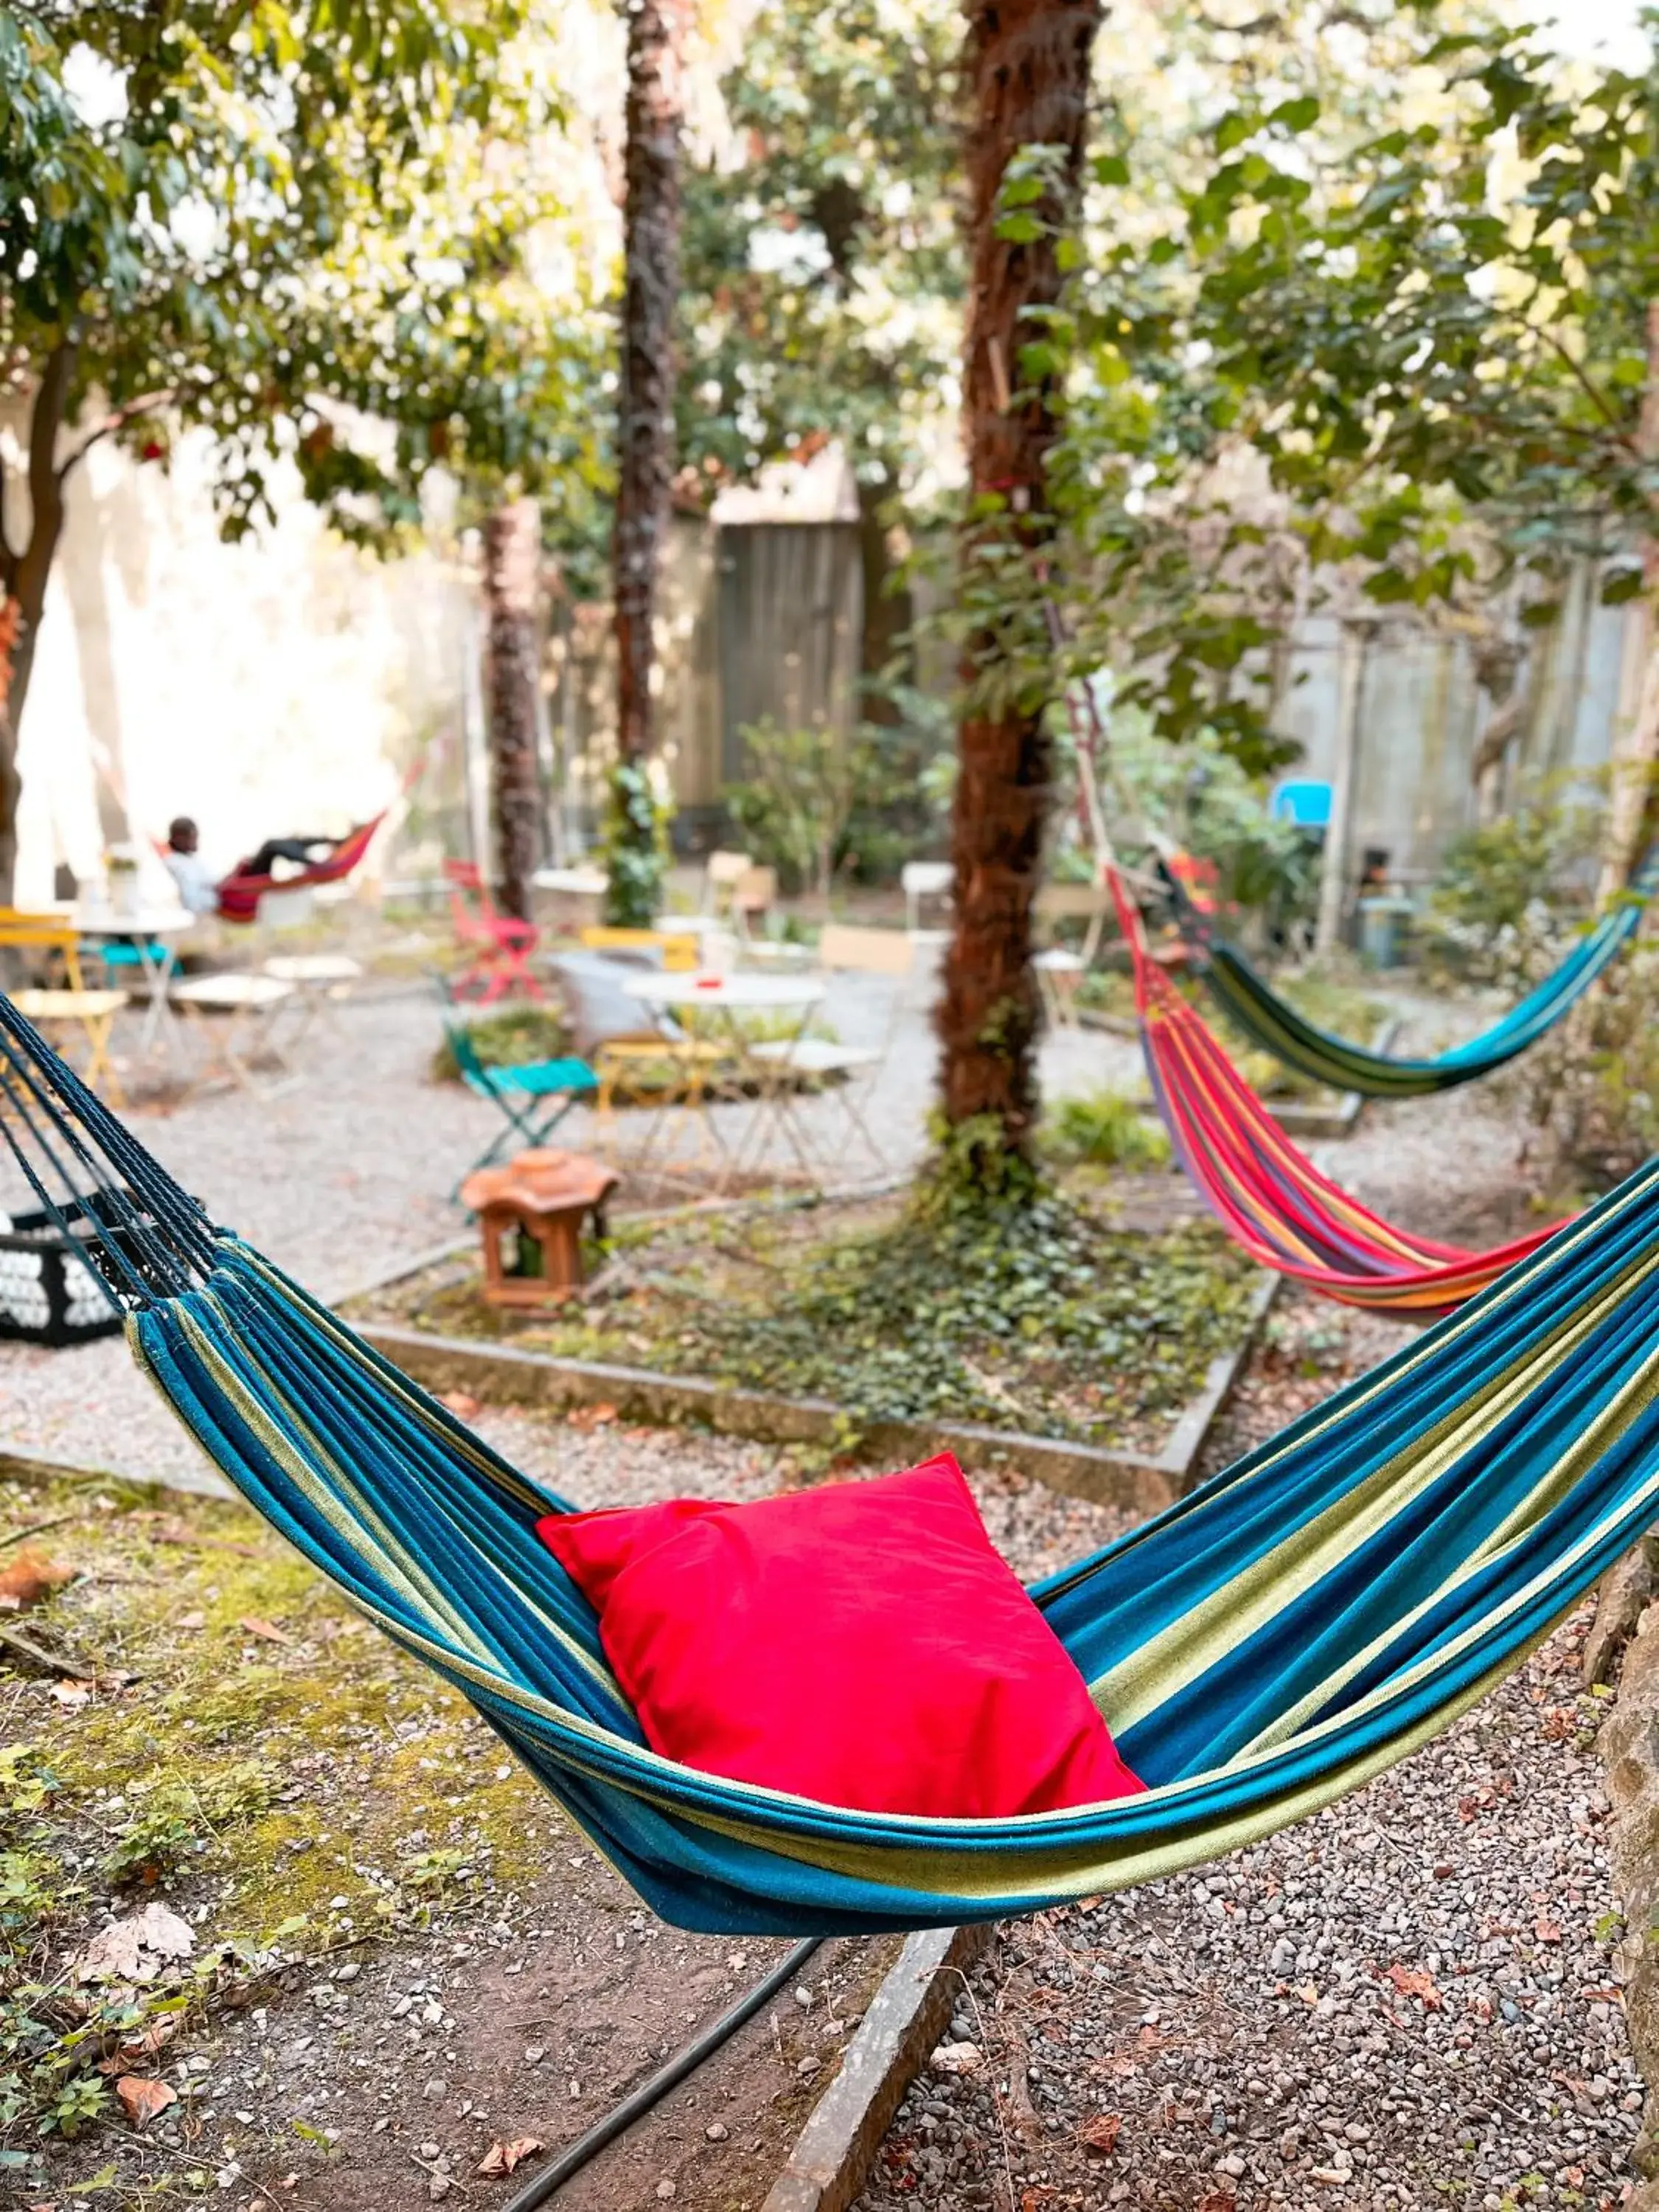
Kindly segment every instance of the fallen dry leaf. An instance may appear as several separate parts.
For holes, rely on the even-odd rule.
[[[592,1428],[614,1422],[618,1419],[617,1409],[613,1404],[601,1403],[574,1407],[568,1415],[568,1425],[581,1429]]]
[[[492,2142],[475,2170],[478,2175],[494,2177],[510,2175],[522,2161],[544,2148],[540,2141],[530,2136],[509,2140],[497,2140]]]
[[[77,1570],[52,1560],[31,1549],[24,1549],[0,1574],[0,1611],[18,1612],[26,1609],[75,1579]]]
[[[1548,1944],[1559,1944],[1563,1940],[1563,1931],[1559,1923],[1541,1916],[1534,1921],[1534,1931],[1539,1942]]]
[[[140,1912],[114,1923],[95,1936],[82,1956],[77,1970],[80,1980],[145,1983],[153,1980],[167,1962],[192,1955],[197,1940],[188,1924],[160,1903],[153,1903]]]
[[[1418,1997],[1428,2010],[1439,2011],[1443,2010],[1443,1999],[1431,1976],[1425,1970],[1407,1967],[1395,1963],[1387,1970],[1388,1978],[1401,1995]]]
[[[1079,2139],[1088,2149],[1102,2155],[1110,2154],[1115,2149],[1122,2125],[1122,2116],[1115,2113],[1095,2114],[1083,2123],[1079,2131]]]
[[[294,1639],[262,1616],[249,1614],[239,1618],[238,1626],[246,1632],[257,1638],[289,1648],[293,1646]]]
[[[126,2075],[115,2082],[116,2094],[128,2118],[135,2128],[141,2128],[178,2100],[177,2092],[163,2081]]]
[[[1237,2199],[1231,2191],[1222,2187],[1206,2192],[1195,2207],[1195,2212],[1237,2212]]]
[[[459,1419],[469,1423],[475,1419],[481,1409],[480,1401],[465,1391],[456,1389],[441,1394],[440,1402]]]

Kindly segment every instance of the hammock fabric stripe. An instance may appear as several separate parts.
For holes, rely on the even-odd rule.
[[[1230,1236],[1256,1261],[1348,1305],[1424,1316],[1447,1310],[1487,1286],[1554,1232],[1547,1227],[1486,1252],[1472,1251],[1406,1233],[1372,1212],[1323,1173],[1297,1147],[1245,1082],[1200,1016],[1147,954],[1135,910],[1120,878],[1110,883],[1133,967],[1143,1048],[1158,1110],[1186,1173]]]
[[[1187,896],[1176,878],[1170,876],[1179,928],[1208,990],[1227,1016],[1260,1047],[1322,1085],[1380,1097],[1410,1097],[1447,1090],[1492,1073],[1535,1043],[1576,1002],[1637,933],[1647,902],[1659,885],[1658,847],[1648,854],[1626,888],[1549,976],[1488,1030],[1436,1058],[1403,1059],[1377,1054],[1317,1027],[1278,995],[1241,951],[1214,933],[1210,918]]]
[[[1659,1512],[1659,1165],[1651,1165],[1385,1364],[1164,1513],[1033,1591],[1150,1793],[1102,1806],[988,1822],[907,1819],[812,1803],[678,1767],[649,1751],[606,1668],[591,1610],[532,1532],[544,1495],[259,1255],[208,1218],[0,1000],[0,1127],[42,1199],[63,1205],[55,1176],[95,1173],[129,1247],[87,1254],[127,1316],[134,1352],[193,1436],[245,1497],[371,1620],[468,1698],[587,1836],[663,1916],[690,1929],[781,1933],[878,1930],[994,1917],[1161,1876],[1255,1840],[1326,1805],[1426,1741],[1516,1662]]]

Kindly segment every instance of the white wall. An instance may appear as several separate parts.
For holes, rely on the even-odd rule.
[[[70,479],[68,517],[21,731],[20,904],[50,896],[56,865],[95,877],[109,841],[125,834],[144,848],[180,811],[198,817],[209,863],[228,866],[270,834],[340,829],[386,805],[418,747],[457,728],[470,584],[428,552],[383,563],[341,544],[300,497],[296,478],[279,484],[276,526],[234,547],[220,540],[210,495],[212,449],[204,436],[184,440],[167,470],[100,447]]]

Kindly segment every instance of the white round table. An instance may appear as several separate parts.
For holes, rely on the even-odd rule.
[[[790,1109],[791,1054],[758,1057],[743,1031],[740,1017],[745,1012],[793,1012],[799,1017],[788,1043],[799,1044],[827,989],[821,976],[743,972],[717,976],[692,973],[627,969],[618,964],[616,980],[622,989],[653,1010],[666,1013],[706,1008],[717,1012],[746,1080],[754,1085],[756,1111],[745,1140],[738,1144],[732,1160],[732,1173],[738,1172],[746,1152],[760,1158],[768,1127],[775,1125],[785,1135],[806,1175],[817,1173]]]
[[[167,939],[182,935],[193,927],[198,917],[180,905],[147,905],[126,911],[104,903],[81,902],[74,909],[74,926],[83,938],[117,939],[131,945],[148,996],[139,1037],[140,1051],[149,1053],[159,1042],[165,1043],[169,1058],[178,1065],[182,1041],[169,994],[177,964]]]

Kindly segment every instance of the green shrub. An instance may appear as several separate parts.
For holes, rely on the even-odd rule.
[[[1448,847],[1423,920],[1430,962],[1474,980],[1524,988],[1555,963],[1582,898],[1571,890],[1571,873],[1594,851],[1595,817],[1583,804],[1563,802],[1552,781],[1543,781],[1528,788],[1512,813],[1462,834]]]
[[[1515,1077],[1533,1130],[1527,1151],[1533,1180],[1565,1201],[1612,1188],[1659,1149],[1659,945],[1638,943],[1592,992],[1526,1056]]]
[[[1049,1151],[1063,1160],[1102,1166],[1159,1167],[1169,1163],[1170,1145],[1162,1127],[1142,1112],[1133,1098],[1120,1092],[1104,1090],[1093,1094],[1061,1099],[1051,1117],[1048,1139]]]

